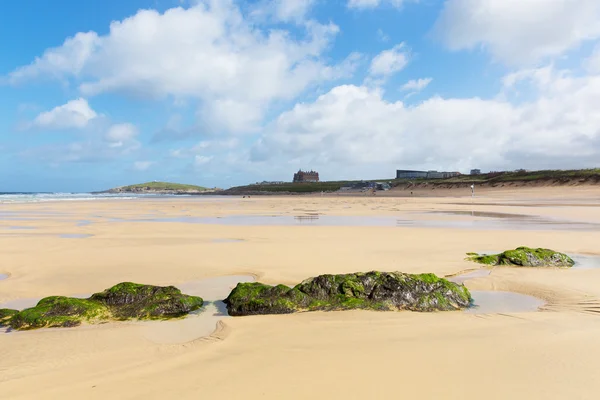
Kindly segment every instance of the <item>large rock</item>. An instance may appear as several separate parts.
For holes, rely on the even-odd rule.
[[[292,288],[283,285],[271,286],[260,283],[239,283],[225,300],[229,314],[233,316],[265,314],[281,314],[302,311],[363,309],[382,310],[442,311],[462,309],[469,306],[472,300],[471,296],[467,288],[430,274],[415,275],[396,272],[373,272],[336,275],[322,275],[308,279]]]
[[[180,290],[173,286],[163,287],[124,282],[114,286],[100,293],[96,293],[90,297],[90,300],[101,303],[109,307],[113,316],[118,319],[147,319],[182,316],[201,307],[203,303],[201,298],[182,294]]]
[[[482,255],[475,253],[468,253],[468,259],[480,263],[490,265],[501,265],[527,267],[572,267],[575,262],[566,254],[547,249],[539,248],[518,247],[516,250],[508,250],[502,253],[491,255]]]
[[[137,284],[126,282],[114,286],[100,293],[96,293],[89,298],[83,299],[56,296],[44,298],[34,307],[20,311],[4,309],[0,310],[0,325],[4,325],[14,329],[25,330],[47,327],[68,327],[77,326],[84,322],[92,323],[113,320],[142,319],[164,319],[180,317],[192,311],[199,309],[203,304],[203,300],[199,297],[182,294],[180,290],[172,286],[164,287]]]

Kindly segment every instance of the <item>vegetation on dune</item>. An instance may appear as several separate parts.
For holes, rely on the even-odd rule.
[[[533,182],[538,181],[542,182],[563,183],[579,180],[587,182],[600,182],[600,169],[585,169],[583,170],[552,170],[530,171],[519,171],[493,172],[485,174],[473,175],[461,175],[444,179],[397,179],[393,181],[395,186],[397,186],[407,182],[437,184],[489,184],[489,185],[510,183],[511,182]]]
[[[475,175],[460,175],[455,177],[440,179],[427,179],[423,178],[411,179],[389,179],[367,180],[367,182],[391,182],[392,187],[425,185],[433,187],[444,187],[467,186],[471,184],[493,186],[514,183],[541,182],[541,183],[562,184],[571,183],[575,181],[582,183],[600,183],[600,169],[587,169],[585,170],[555,170],[533,171],[497,172]],[[332,181],[293,183],[265,184],[256,184],[234,187],[220,192],[224,194],[266,194],[271,193],[302,194],[324,192],[335,192],[345,186],[364,181],[352,180]]]
[[[333,275],[321,275],[304,281],[292,288],[283,285],[271,286],[260,283],[239,283],[225,301],[230,315],[280,314],[291,313],[300,311],[366,309],[383,311],[390,310],[436,311],[455,310],[469,306],[472,300],[467,288],[438,277],[433,274],[424,274],[416,275],[397,272],[373,272]]]
[[[472,253],[467,254],[467,259],[476,262],[483,264],[496,266],[497,265],[529,267],[570,267],[574,265],[574,261],[566,254],[557,252],[549,249],[522,247],[518,247],[517,249],[505,251],[501,253],[492,255]]]
[[[203,300],[199,297],[182,294],[179,289],[172,286],[162,287],[125,282],[114,286],[102,292],[97,293],[86,299],[82,299],[59,296],[48,297],[40,300],[36,306],[20,311],[4,309],[0,310],[0,324],[18,330],[25,330],[49,327],[70,327],[77,326],[84,322],[92,323],[113,320],[142,319],[159,319],[178,318],[203,306]]]
[[[226,194],[230,193],[233,194],[239,193],[258,192],[290,193],[306,193],[329,192],[336,191],[346,184],[350,183],[350,181],[337,181],[335,182],[317,182],[295,183],[271,184],[257,184],[230,188],[225,191]]]
[[[200,186],[184,184],[164,182],[146,182],[148,183],[143,183],[125,186],[113,189],[111,191],[125,192],[150,191],[165,191],[186,192],[190,191],[197,192],[209,190],[207,188]]]

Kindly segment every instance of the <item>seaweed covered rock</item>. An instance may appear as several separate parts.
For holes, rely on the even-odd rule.
[[[304,281],[292,288],[283,285],[271,286],[260,283],[239,283],[225,300],[229,314],[233,316],[265,314],[281,314],[301,311],[362,309],[381,310],[444,311],[461,309],[469,306],[472,299],[467,288],[438,277],[433,274],[424,274],[416,275],[397,272],[374,272],[334,275],[321,275]]]
[[[20,312],[18,310],[8,309],[0,309],[0,326],[4,326],[6,322],[16,314]]]
[[[65,297],[61,296],[52,296],[40,300],[35,307],[26,309],[14,315],[10,319],[8,324],[11,328],[22,330],[35,329],[45,327],[71,327],[80,325],[82,321],[92,321],[109,319],[110,315],[109,309],[102,304],[83,299]]]
[[[182,316],[203,306],[203,301],[200,297],[184,295],[180,290],[173,286],[163,287],[124,282],[116,285],[104,291],[91,296],[90,300],[101,303],[109,307],[114,318],[119,319],[147,319]]]
[[[89,298],[83,299],[58,296],[48,297],[39,301],[36,306],[22,311],[10,310],[0,310],[0,324],[19,330],[24,330],[48,327],[70,327],[77,326],[84,322],[92,323],[113,320],[140,319],[164,319],[180,317],[203,306],[203,300],[199,297],[182,294],[180,290],[172,286],[164,287],[137,284],[126,282],[114,286],[100,293],[96,293]]]
[[[483,264],[490,265],[523,266],[521,267],[572,267],[575,262],[568,255],[548,249],[538,248],[519,247],[514,250],[508,250],[498,254],[492,255],[472,253],[467,254],[469,260]]]

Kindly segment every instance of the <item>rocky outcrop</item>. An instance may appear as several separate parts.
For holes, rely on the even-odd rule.
[[[321,275],[304,281],[292,288],[283,285],[271,286],[260,283],[239,283],[225,300],[229,314],[235,316],[265,314],[283,314],[304,311],[365,309],[386,311],[399,310],[424,311],[439,311],[456,310],[470,306],[472,298],[467,288],[430,274],[415,275],[398,272],[373,272],[336,275]]]
[[[3,323],[3,322],[7,321],[20,311],[16,310],[8,309],[0,309],[0,327]]]
[[[547,249],[539,248],[518,247],[516,250],[510,250],[497,254],[492,255],[472,253],[467,254],[469,260],[483,264],[490,265],[500,265],[526,267],[572,267],[575,262],[566,254]]]
[[[86,299],[73,298],[58,296],[48,297],[40,300],[36,306],[22,311],[10,310],[0,310],[0,325],[4,325],[14,329],[25,330],[49,327],[69,327],[78,326],[83,322],[94,323],[112,320],[143,319],[164,319],[180,317],[192,311],[199,309],[203,304],[203,300],[199,297],[182,294],[180,290],[172,286],[162,287],[125,282],[114,286],[102,292],[97,293]]]
[[[129,319],[133,318],[140,319],[162,318],[166,316],[181,316],[201,307],[203,303],[201,298],[182,294],[180,290],[172,286],[162,287],[125,282],[114,286],[102,292],[93,294],[89,300],[101,303],[110,308],[112,314],[115,318],[122,319]]]

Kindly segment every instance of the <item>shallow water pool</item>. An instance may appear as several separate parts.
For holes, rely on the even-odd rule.
[[[512,292],[498,291],[470,291],[473,298],[473,306],[465,310],[466,313],[480,314],[509,313],[534,312],[539,310],[546,303],[543,300],[535,297]]]

